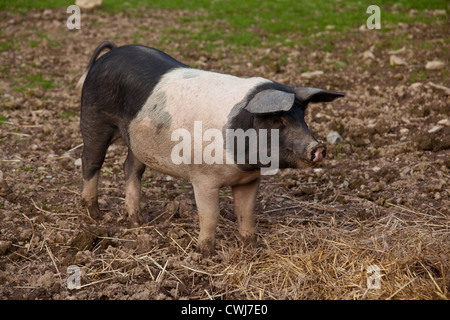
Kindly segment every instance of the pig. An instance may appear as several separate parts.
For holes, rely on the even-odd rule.
[[[82,155],[82,174],[83,180],[82,201],[92,219],[99,219],[98,192],[99,173],[109,145],[120,135],[129,150],[124,164],[125,180],[125,214],[134,226],[143,223],[140,208],[141,177],[147,167],[172,176],[189,180],[192,184],[199,217],[200,231],[196,249],[206,257],[214,254],[216,228],[219,214],[219,189],[231,185],[239,234],[244,246],[256,242],[254,210],[261,174],[270,164],[262,162],[258,156],[256,161],[249,161],[255,151],[246,142],[241,161],[237,161],[240,152],[229,147],[237,137],[216,142],[223,143],[222,148],[224,161],[209,163],[195,161],[195,146],[205,149],[208,145],[208,138],[195,143],[185,159],[193,161],[173,161],[174,150],[181,139],[172,134],[178,129],[195,135],[195,125],[201,124],[203,132],[238,132],[248,132],[253,129],[259,140],[263,131],[266,135],[266,141],[277,141],[276,149],[269,143],[265,152],[277,157],[277,168],[305,168],[322,161],[326,154],[326,145],[311,134],[304,119],[308,103],[329,102],[346,94],[342,93],[309,87],[292,87],[259,77],[245,78],[191,68],[157,49],[139,45],[118,46],[108,41],[98,45],[77,87],[82,87],[80,127],[84,145]],[[110,50],[99,57],[104,49]]]

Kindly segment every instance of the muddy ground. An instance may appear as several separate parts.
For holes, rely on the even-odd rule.
[[[319,46],[304,45],[300,35],[290,35],[294,45],[239,49],[221,43],[213,53],[191,45],[187,34],[175,34],[170,41],[161,41],[164,27],[182,28],[182,11],[147,10],[140,13],[105,14],[100,11],[84,14],[81,30],[66,30],[67,14],[62,10],[31,11],[24,15],[1,11],[0,149],[0,299],[448,299],[450,284],[450,131],[449,22],[441,19],[429,24],[420,23],[383,25],[384,31],[353,29],[344,35],[338,33],[330,51],[320,48],[320,33],[310,38]],[[216,256],[204,260],[194,251],[199,229],[192,187],[189,183],[148,170],[144,173],[142,209],[146,224],[132,229],[123,217],[124,189],[123,164],[127,151],[120,141],[110,147],[102,171],[100,185],[100,206],[104,216],[100,223],[91,222],[80,202],[82,141],[79,130],[79,97],[73,90],[95,47],[104,40],[112,40],[121,45],[135,42],[157,47],[192,67],[244,76],[261,76],[290,85],[306,85],[347,92],[347,97],[330,104],[311,105],[306,116],[310,129],[321,140],[332,130],[344,137],[341,143],[329,147],[326,161],[314,168],[288,171],[262,180],[256,211],[258,244],[255,248],[242,249],[237,233],[230,189],[221,191],[221,216],[217,233]],[[67,289],[68,269],[72,264],[80,267],[80,289]],[[445,64],[433,70],[426,69],[427,62],[439,60]],[[334,32],[331,26],[325,32],[329,37]],[[324,71],[312,76],[305,72]]]

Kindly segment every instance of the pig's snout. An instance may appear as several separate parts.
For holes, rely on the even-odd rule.
[[[319,162],[323,160],[325,158],[326,154],[326,146],[323,144],[319,144],[314,147],[313,148],[311,152],[311,161],[314,162]]]

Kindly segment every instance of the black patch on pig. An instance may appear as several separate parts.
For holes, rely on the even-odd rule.
[[[83,178],[89,180],[95,175],[102,165],[108,147],[119,133],[127,145],[130,146],[129,141],[128,128],[129,124],[135,117],[151,94],[163,75],[176,68],[189,68],[162,52],[155,49],[143,46],[130,45],[113,49],[96,60],[88,72],[82,91],[80,126],[84,144],[83,155]],[[163,116],[167,121],[167,116]]]
[[[82,98],[81,122],[89,122],[90,126],[100,126],[105,125],[115,127],[121,134],[125,142],[129,144],[127,130],[130,122],[140,110],[163,75],[175,68],[188,68],[187,66],[158,50],[144,46],[130,45],[116,48],[102,56],[96,61],[90,70],[85,81]]]
[[[274,82],[270,82],[257,86],[247,94],[245,98],[234,106],[229,115],[228,121],[223,130],[224,137],[226,137],[226,129],[241,129],[245,131],[251,128],[259,132],[259,129],[267,129],[268,156],[271,156],[270,142],[271,140],[271,129],[279,129],[279,168],[296,168],[299,155],[293,155],[292,149],[297,149],[305,158],[309,156],[306,151],[306,142],[304,149],[300,140],[315,140],[308,128],[304,120],[304,114],[308,103],[295,99],[294,106],[288,111],[284,111],[271,114],[254,114],[244,109],[250,100],[259,92],[265,90],[272,89],[290,93],[295,93],[294,88]],[[255,164],[249,164],[249,148],[248,139],[246,139],[246,145],[245,164],[238,163],[236,147],[237,143],[236,137],[234,142],[235,150],[226,150],[226,138],[224,142],[224,149],[229,153],[233,154],[234,162],[240,170],[247,171],[251,171],[270,166],[270,164],[266,165],[262,165],[259,161]],[[298,144],[295,147],[291,145],[294,142]],[[257,149],[258,155],[260,151],[258,143]],[[309,139],[304,139],[306,134]]]
[[[237,138],[234,138],[234,150],[227,150],[226,145],[226,129],[242,129],[244,132],[251,128],[256,129],[258,134],[258,128],[254,128],[255,118],[268,120],[272,123],[276,123],[276,116],[272,115],[259,115],[253,114],[243,108],[254,98],[256,94],[264,90],[272,89],[292,93],[294,92],[288,87],[275,82],[271,82],[269,83],[265,83],[256,87],[247,94],[245,98],[234,106],[231,111],[227,123],[223,128],[224,142],[224,149],[229,153],[233,154],[234,163],[237,165],[240,170],[247,171],[251,171],[256,170],[262,167],[261,163],[251,164],[249,162],[249,142],[246,137],[245,159],[245,163],[238,163],[237,152],[236,148],[237,144]],[[270,157],[270,149],[271,133],[269,129],[267,138],[269,150],[266,152]],[[280,134],[280,168],[285,165],[282,161],[281,155],[282,149],[282,139]],[[259,144],[258,142],[257,152],[259,155]],[[270,164],[265,166],[270,167]]]
[[[288,148],[289,142],[301,139],[302,134],[311,135],[306,125],[303,125],[304,121],[299,121],[296,126],[285,127],[283,123],[283,119],[303,119],[305,109],[300,106],[297,108],[293,108],[287,112],[283,112],[271,115],[255,115],[243,109],[231,120],[229,129],[235,130],[239,128],[245,131],[251,128],[256,130],[258,135],[260,129],[267,129],[267,144],[268,150],[265,151],[270,158],[272,156],[271,152],[271,129],[279,129],[279,168],[296,168],[296,163],[291,160],[295,160]],[[249,163],[250,156],[249,153],[249,142],[246,138],[245,159],[245,163],[238,163],[237,152],[236,148],[237,144],[237,138],[235,138],[234,145],[236,150],[225,150],[233,155],[234,162],[240,170],[247,171],[251,171],[259,169],[263,167],[270,167],[270,164],[262,165],[259,161],[255,164]],[[258,155],[260,154],[259,142],[256,148]],[[303,152],[306,154],[306,148]],[[226,140],[225,147],[226,149]]]

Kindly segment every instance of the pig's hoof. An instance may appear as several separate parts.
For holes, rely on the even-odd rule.
[[[131,225],[136,228],[141,226],[143,223],[143,219],[139,216],[138,218],[134,217],[131,219],[130,220]]]
[[[253,234],[249,235],[241,236],[241,240],[244,247],[244,248],[251,247],[255,247],[257,243],[256,236]]]
[[[128,214],[128,219],[130,223],[133,227],[137,227],[141,226],[144,222],[144,220],[142,216],[138,210],[137,212],[129,213]]]
[[[214,245],[214,241],[208,240],[199,241],[199,242],[197,246],[197,252],[201,253],[204,258],[212,257],[215,253]]]
[[[101,214],[99,208],[98,203],[88,203],[87,201],[83,200],[82,201],[82,206],[83,204],[86,208],[88,212],[89,217],[95,220],[97,220],[101,218]]]

